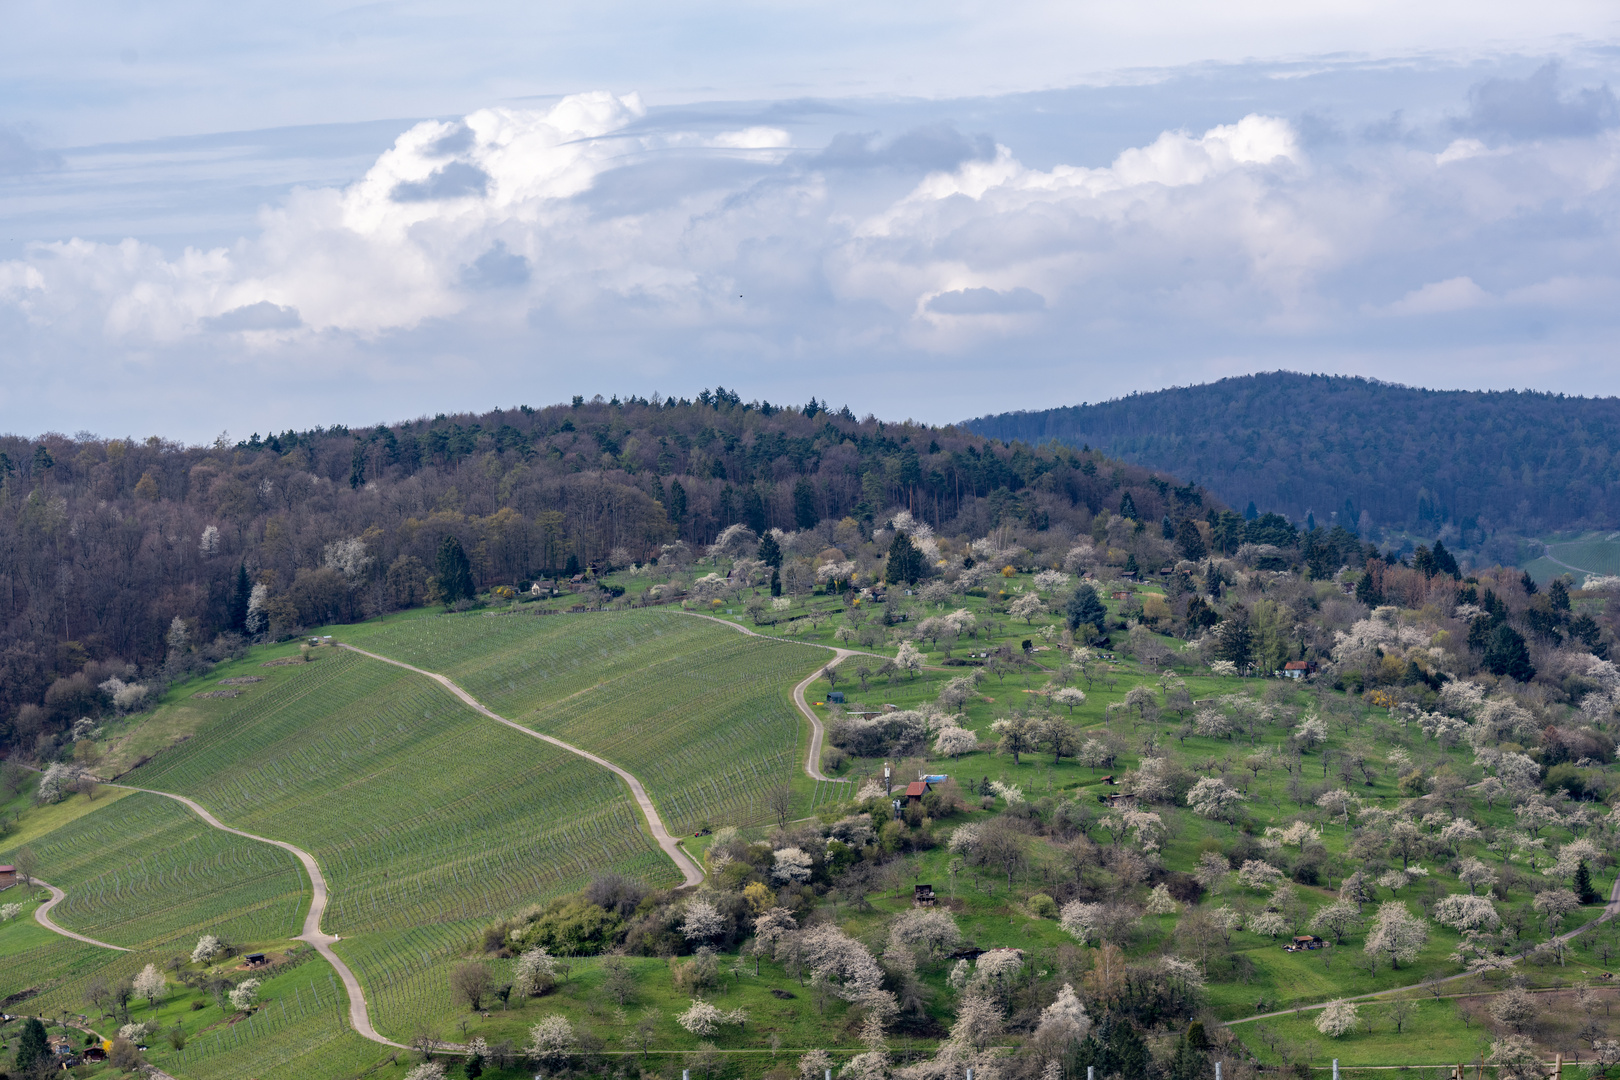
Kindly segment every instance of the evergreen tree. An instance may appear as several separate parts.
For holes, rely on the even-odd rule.
[[[793,490],[793,499],[796,525],[801,530],[813,529],[819,522],[820,516],[816,504],[816,495],[815,488],[807,478],[801,477],[797,482]]]
[[[1437,571],[1448,574],[1455,580],[1460,579],[1460,569],[1454,555],[1446,549],[1442,541],[1437,540],[1432,553],[1433,560]]]
[[[1571,606],[1568,588],[1560,577],[1552,581],[1548,590],[1548,595],[1551,606],[1554,611],[1570,612]]]
[[[766,565],[776,569],[780,568],[782,561],[782,555],[780,546],[774,535],[767,532],[760,541],[757,553],[757,558]]]
[[[580,572],[580,565],[577,554],[570,552],[565,561],[564,575],[571,578]]]
[[[1175,538],[1179,552],[1183,558],[1194,562],[1209,553],[1195,522],[1188,518],[1181,522],[1176,531]]]
[[[904,583],[915,584],[921,577],[923,570],[923,559],[921,553],[906,534],[897,532],[890,546],[884,579],[890,584]]]
[[[1357,583],[1354,595],[1358,601],[1370,607],[1376,607],[1381,605],[1384,599],[1379,589],[1373,573],[1368,569]]]
[[[1188,602],[1186,619],[1187,625],[1187,635],[1189,639],[1206,629],[1219,623],[1219,616],[1205,601],[1201,596],[1193,595]]]
[[[1098,597],[1094,588],[1089,583],[1080,583],[1066,605],[1066,618],[1069,629],[1074,632],[1083,624],[1091,624],[1099,635],[1104,632],[1106,609]]]
[[[471,574],[470,562],[461,544],[455,536],[447,534],[440,543],[436,558],[436,579],[443,602],[448,605],[463,599],[469,599],[476,593]],[[570,565],[576,568],[573,572],[577,572],[577,559],[570,555]]]
[[[1223,581],[1221,570],[1215,567],[1212,559],[1208,565],[1205,576],[1206,584],[1206,590],[1209,594],[1212,601],[1221,598]]]
[[[1574,879],[1574,889],[1581,904],[1594,904],[1602,901],[1602,897],[1595,889],[1592,882],[1589,868],[1586,860],[1582,859],[1578,864]]]
[[[668,520],[678,526],[682,523],[687,509],[687,493],[678,478],[671,481],[667,505],[667,512]]]
[[[764,503],[758,491],[753,486],[745,487],[742,503],[742,520],[755,534],[763,534],[766,529],[766,515]]]
[[[1346,530],[1359,537],[1359,516],[1350,498],[1347,497],[1340,513],[1340,523]]]
[[[1484,667],[1496,676],[1508,676],[1519,682],[1528,682],[1535,674],[1523,637],[1504,621],[1492,633],[1482,661]]]
[[[778,570],[773,568],[770,583],[770,595],[774,598],[781,596],[782,590],[780,575]]]
[[[1535,582],[1527,570],[1522,573],[1521,580],[1521,584],[1527,595],[1535,595],[1538,590]]]
[[[1255,503],[1252,499],[1247,505],[1243,514],[1244,521],[1254,521],[1260,516]]]
[[[1305,532],[1312,532],[1316,530],[1316,525],[1313,512],[1308,511],[1306,516],[1305,527]]]
[[[1131,493],[1127,490],[1122,497],[1119,508],[1118,515],[1123,518],[1136,519],[1138,515],[1136,506]]]
[[[243,562],[239,564],[239,569],[234,588],[228,607],[227,614],[230,629],[240,632],[246,631],[246,621],[252,586]]]
[[[48,1060],[50,1052],[46,1030],[42,1023],[36,1018],[29,1018],[24,1024],[15,1058],[17,1072],[22,1075],[29,1075],[39,1063]]]
[[[1125,574],[1131,575],[1138,574],[1140,570],[1135,554],[1131,552],[1127,557],[1123,570]]]
[[[1176,529],[1168,514],[1163,517],[1161,524],[1161,534],[1163,539],[1168,540],[1173,540],[1176,536]]]
[[[1247,623],[1246,614],[1239,609],[1217,626],[1214,652],[1217,658],[1235,663],[1241,671],[1253,660],[1253,635]]]

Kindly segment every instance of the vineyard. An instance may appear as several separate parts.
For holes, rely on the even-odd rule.
[[[218,933],[238,941],[273,941],[297,934],[307,897],[304,878],[294,859],[282,850],[211,829],[175,802],[155,795],[135,794],[110,806],[106,812],[87,814],[32,844],[46,878],[66,891],[69,898],[55,909],[55,918],[65,927],[111,943],[142,950],[178,949],[205,933]]]
[[[294,843],[315,854],[332,888],[324,929],[345,937],[341,947],[369,992],[379,1026],[403,1039],[411,1028],[393,1024],[418,1011],[409,1001],[420,989],[404,974],[458,957],[488,919],[579,886],[607,867],[658,885],[673,884],[679,875],[643,832],[643,823],[620,780],[596,765],[495,724],[462,705],[430,680],[351,653],[322,650],[320,661],[299,667],[295,677],[241,704],[192,739],[133,773],[130,783],[191,795],[233,826]]]
[[[368,625],[344,636],[366,648],[449,676],[480,701],[502,715],[606,757],[634,773],[647,788],[672,832],[689,833],[704,825],[757,823],[768,817],[767,795],[772,788],[799,779],[806,730],[789,697],[791,686],[829,658],[823,650],[746,636],[708,621],[660,610],[575,618],[457,616]]]

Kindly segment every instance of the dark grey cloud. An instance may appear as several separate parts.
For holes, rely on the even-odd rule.
[[[60,169],[63,163],[60,155],[53,150],[40,146],[23,127],[15,125],[0,125],[0,176],[12,176]]]
[[[1043,296],[1025,287],[1018,287],[1002,292],[986,287],[976,287],[942,293],[934,297],[927,305],[929,311],[941,314],[958,315],[1019,314],[1045,310],[1046,304]]]
[[[229,332],[297,329],[304,324],[296,308],[279,306],[269,301],[261,301],[256,303],[236,308],[217,316],[203,319],[202,324],[206,329],[223,332]]]
[[[825,148],[811,159],[811,165],[820,168],[866,169],[873,168],[900,168],[927,172],[953,169],[966,161],[991,159],[995,153],[995,141],[987,134],[965,135],[948,122],[937,122],[908,130],[888,141],[880,141],[875,133],[838,133]]]
[[[523,256],[508,251],[503,241],[496,241],[491,248],[464,269],[461,278],[463,285],[475,289],[488,289],[522,285],[530,281],[531,273],[529,261]]]
[[[407,181],[397,184],[391,193],[392,200],[402,203],[438,200],[485,194],[490,177],[481,168],[464,162],[451,162],[420,181]]]
[[[1525,79],[1493,78],[1478,83],[1469,89],[1469,112],[1457,124],[1461,129],[1477,133],[1523,139],[1546,137],[1588,136],[1620,123],[1620,104],[1607,84],[1592,88],[1582,88],[1567,96],[1560,95],[1559,63],[1551,60]]]

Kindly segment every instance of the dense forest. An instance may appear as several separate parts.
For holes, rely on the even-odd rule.
[[[1620,511],[1620,399],[1567,397],[1562,394],[1423,390],[1359,378],[1274,372],[1130,396],[1109,402],[983,417],[965,425],[992,438],[1096,447],[1111,455],[1196,481],[1236,507],[1251,503],[1302,522],[1309,512],[1322,524],[1337,523],[1374,540],[1386,528],[1440,537],[1457,549],[1487,552],[1484,562],[1515,560],[1508,536],[1614,526]]]
[[[819,404],[780,409],[721,389],[690,400],[602,400],[426,419],[354,430],[339,426],[191,448],[165,441],[0,437],[0,746],[31,746],[113,706],[119,685],[155,686],[241,647],[245,641],[441,600],[447,555],[464,592],[658,559],[671,544],[699,552],[731,524],[805,534],[860,531],[866,539],[900,508],[945,536],[1027,532],[1062,548],[1104,513],[1155,524],[1134,531],[1157,538],[1170,521],[1225,511],[1197,489],[1090,452],[1008,445],[957,428],[885,423]]]

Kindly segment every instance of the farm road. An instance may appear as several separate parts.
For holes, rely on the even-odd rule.
[[[350,1022],[356,1033],[369,1040],[398,1049],[409,1049],[382,1036],[372,1026],[364,996],[357,978],[348,966],[330,947],[340,938],[323,933],[319,925],[330,900],[324,876],[312,855],[289,843],[260,836],[227,826],[194,800],[177,794],[101,780],[104,785],[160,796],[181,803],[211,827],[258,842],[279,847],[294,855],[304,867],[312,883],[312,900],[303,925],[303,932],[294,939],[309,943],[330,963],[343,982],[350,1001]],[[35,910],[36,921],[47,929],[65,937],[107,949],[126,952],[132,950],[93,939],[65,929],[51,920],[49,912],[67,896],[63,890],[35,878],[35,882],[48,889],[52,899]]]
[[[357,978],[349,967],[330,947],[340,938],[321,931],[320,923],[329,902],[328,888],[320,868],[311,854],[287,842],[266,838],[227,826],[192,799],[172,793],[123,785],[112,785],[169,798],[184,805],[210,826],[225,832],[278,847],[294,855],[304,867],[312,886],[312,900],[304,922],[302,933],[295,938],[313,946],[338,974],[346,989],[350,1006],[350,1022],[356,1033],[371,1041],[400,1049],[409,1048],[381,1036],[371,1024],[365,998]]]
[[[35,877],[32,882],[48,890],[51,898],[35,910],[35,919],[43,927],[65,937],[114,951],[132,951],[127,948],[105,943],[65,929],[52,920],[49,913],[56,905],[66,899],[65,891]]]
[[[702,883],[705,876],[696,863],[679,845],[664,825],[644,787],[634,775],[614,763],[559,739],[533,730],[494,713],[448,677],[346,644],[341,647],[367,657],[402,668],[427,677],[441,684],[459,699],[481,714],[527,736],[556,746],[608,769],[625,781],[646,820],[652,835],[660,847],[674,862],[684,876],[683,888]]]
[[[805,691],[821,674],[823,669],[818,669],[795,686],[791,693],[796,706],[811,725],[812,734],[804,769],[810,777],[818,781],[835,782],[849,782],[848,778],[828,777],[818,768],[825,737],[825,727],[807,703]],[[735,630],[747,636],[759,637],[768,640],[783,640],[758,633],[743,626],[710,616],[697,613],[686,612],[694,617],[706,619]],[[834,667],[850,656],[872,654],[814,643],[797,643],[832,651],[836,657],[824,667]]]

